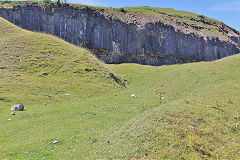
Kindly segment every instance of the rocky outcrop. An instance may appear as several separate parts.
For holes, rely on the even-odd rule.
[[[152,21],[148,20],[144,21],[141,19],[128,22],[115,17],[111,15],[107,15],[105,11],[87,7],[75,7],[67,5],[61,6],[56,5],[44,6],[40,6],[37,4],[19,5],[12,8],[0,8],[0,16],[13,23],[25,29],[48,33],[59,37],[73,44],[91,49],[93,53],[103,61],[107,63],[122,63],[124,62],[155,65],[171,64],[200,61],[211,61],[231,55],[239,53],[240,37],[238,33],[235,34],[224,40],[220,40],[220,38],[216,37],[199,36],[193,32],[187,33],[177,29],[174,25],[166,24],[159,20],[155,19]],[[126,16],[136,17],[138,16],[125,13],[118,13],[122,15],[122,19]]]

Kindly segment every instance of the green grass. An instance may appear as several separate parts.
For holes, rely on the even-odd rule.
[[[23,30],[0,18],[0,136],[0,159],[93,159],[97,158],[106,159],[114,158],[121,159],[141,158],[172,159],[240,159],[240,153],[240,88],[240,56],[236,55],[212,62],[204,62],[189,64],[156,67],[133,64],[107,65],[100,62],[86,50],[69,44],[55,37],[40,33],[35,33]],[[110,71],[121,77],[126,83],[127,88],[123,88],[108,77]],[[16,112],[15,116],[11,115],[10,106],[19,103],[25,103],[25,112]],[[136,94],[137,98],[131,98],[131,94]],[[53,144],[53,140],[59,140],[58,144]],[[48,72],[48,77],[42,74]],[[65,96],[66,92],[72,95]]]
[[[99,61],[90,53],[86,50],[69,44],[55,37],[40,33],[35,33],[23,30],[0,18],[0,35],[1,39],[0,44],[0,53],[1,51],[0,60],[0,71],[1,75],[0,82],[1,86],[0,91],[0,97],[2,97],[0,104],[12,104],[18,102],[29,104],[54,102],[58,102],[73,99],[86,98],[92,95],[100,95],[103,91],[109,94],[120,88],[109,76],[109,69],[104,64]],[[66,92],[72,95],[70,96],[65,96]],[[0,107],[1,110],[4,107]]]
[[[113,70],[126,79],[132,79],[133,87],[140,99],[147,97],[147,102],[151,102],[151,98],[158,99],[160,94],[164,99],[160,101],[158,106],[134,118],[108,138],[112,143],[100,149],[98,155],[103,156],[100,158],[116,158],[120,157],[129,158],[133,157],[138,158],[155,158],[178,159],[201,159],[205,158],[212,159],[239,159],[240,155],[239,151],[240,145],[240,93],[239,89],[240,75],[238,71],[240,68],[239,55],[234,56],[213,62],[203,62],[199,63],[169,66],[155,67],[126,64],[112,66]]]

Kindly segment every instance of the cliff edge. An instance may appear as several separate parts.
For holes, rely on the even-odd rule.
[[[210,61],[236,54],[240,52],[240,33],[221,22],[204,16],[182,11],[176,11],[172,9],[143,7],[123,8],[124,9],[112,8],[94,7],[72,4],[66,4],[62,5],[52,4],[30,3],[25,2],[15,5],[2,5],[0,8],[0,16],[13,23],[25,29],[35,31],[48,33],[59,37],[71,43],[79,46],[88,48],[100,59],[106,63],[135,63],[153,65],[158,65],[182,63],[202,61]]]

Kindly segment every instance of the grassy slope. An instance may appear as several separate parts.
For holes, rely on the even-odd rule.
[[[239,159],[240,130],[239,121],[240,97],[239,82],[240,56],[237,55],[213,62],[205,62],[190,64],[157,67],[136,65],[137,64],[104,65],[98,61],[86,51],[46,34],[34,33],[22,30],[1,19],[0,20],[0,64],[1,68],[0,91],[0,159],[69,159],[92,158],[130,158],[134,157],[187,159],[210,158],[228,159],[233,157]],[[123,90],[107,77],[108,70],[106,66],[126,80],[128,89]],[[9,107],[13,104],[21,102],[26,103],[26,112],[17,112],[17,116],[10,115]],[[52,140],[59,140],[58,144],[53,145]],[[131,98],[130,94],[136,94],[138,98]],[[47,76],[41,76],[46,72],[50,74]],[[86,68],[94,71],[89,72],[85,71]],[[72,96],[64,96],[68,92]],[[44,106],[43,103],[50,103]],[[8,117],[13,119],[8,121]]]
[[[70,98],[64,95],[67,93],[72,94],[70,99],[79,98],[85,98],[91,95],[97,95],[104,91],[107,93],[113,92],[114,88],[117,89],[118,87],[113,80],[109,78],[109,72],[105,65],[98,61],[92,54],[85,50],[69,44],[55,37],[44,34],[31,32],[20,29],[4,20],[0,18],[0,38],[1,36],[0,45],[0,72],[1,76],[0,81],[0,104],[7,104],[22,103],[29,104],[55,102],[64,101]],[[49,75],[45,77],[44,72]],[[4,109],[1,106],[0,109]]]
[[[110,66],[113,70],[132,82],[131,87],[135,90],[140,99],[144,98],[149,99],[155,97],[159,99],[159,105],[153,109],[142,114],[133,119],[126,125],[113,134],[110,139],[111,143],[105,146],[104,153],[101,154],[103,158],[109,157],[113,158],[124,157],[149,158],[194,159],[207,158],[232,159],[240,159],[240,92],[239,88],[240,80],[240,56],[237,55],[213,62],[205,62],[190,64],[157,67],[143,66],[130,64],[114,65]],[[162,100],[159,95],[162,95]]]
[[[131,99],[127,90],[125,90],[109,78],[107,66],[100,62],[86,50],[69,44],[55,37],[40,33],[34,33],[19,28],[0,18],[0,85],[0,159],[40,159],[44,158],[51,159],[69,159],[84,157],[89,157],[89,152],[92,150],[93,144],[97,142],[100,135],[109,133],[112,126],[120,125],[146,110],[144,107],[138,107],[143,102],[133,101],[126,107],[126,103]],[[10,106],[19,103],[24,103],[25,107],[25,112],[16,112],[16,116],[11,115]],[[55,145],[52,144],[53,140],[57,140],[60,142]],[[43,73],[48,73],[48,76],[44,76]],[[70,96],[66,96],[65,93],[70,93]]]

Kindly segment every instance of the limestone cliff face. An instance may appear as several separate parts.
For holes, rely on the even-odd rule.
[[[193,32],[188,33],[178,29],[172,25],[163,23],[157,20],[152,21],[145,19],[144,24],[142,19],[127,22],[111,15],[106,15],[105,11],[86,7],[79,8],[66,5],[62,6],[53,5],[47,7],[43,7],[36,4],[29,5],[19,5],[12,8],[0,8],[0,16],[13,23],[25,29],[43,32],[55,35],[73,44],[91,49],[101,60],[107,63],[121,63],[126,62],[143,64],[156,65],[170,64],[199,61],[209,61],[214,60],[238,53],[240,52],[240,37],[238,33],[233,34],[232,36],[225,40],[221,40],[217,37],[210,37],[197,35]],[[124,19],[125,13],[119,13],[122,14]],[[129,16],[134,18],[134,14]],[[126,14],[126,18],[130,15]]]

